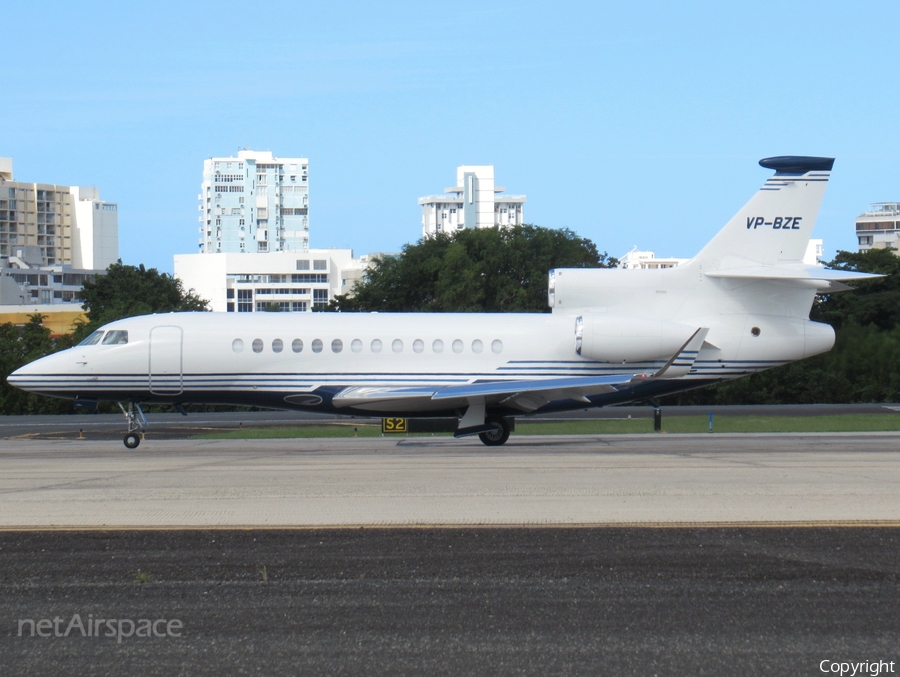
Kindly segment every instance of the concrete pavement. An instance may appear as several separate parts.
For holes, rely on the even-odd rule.
[[[827,434],[552,436],[514,438],[504,447],[489,450],[477,441],[445,438],[268,440],[149,440],[130,452],[118,442],[5,440],[0,451],[0,528],[304,527],[311,526],[710,524],[807,523],[900,523],[900,433]]]

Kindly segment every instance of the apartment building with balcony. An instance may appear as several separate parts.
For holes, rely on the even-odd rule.
[[[23,247],[35,247],[39,250],[43,265],[64,265],[79,269],[104,269],[118,259],[118,204],[101,200],[97,187],[85,187],[15,181],[13,175],[12,158],[0,158],[0,259],[14,258]]]
[[[422,236],[427,236],[443,232],[450,233],[467,228],[506,227],[524,224],[525,195],[505,195],[505,187],[495,185],[494,166],[458,166],[456,186],[445,188],[443,195],[432,195],[419,198],[418,203],[422,208]]]
[[[204,161],[203,179],[199,196],[199,248],[201,253],[209,254],[226,253],[264,253],[286,251],[303,251],[309,248],[309,178],[307,158],[277,158],[270,152],[245,149],[238,152],[237,157],[213,157]]]
[[[884,248],[891,247],[900,251],[900,203],[893,202],[871,204],[868,210],[857,217],[855,225],[859,251],[863,252],[875,248]]]

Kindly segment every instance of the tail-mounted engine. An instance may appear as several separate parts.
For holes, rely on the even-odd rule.
[[[575,347],[576,353],[587,359],[608,362],[638,362],[667,359],[673,356],[697,330],[697,328],[678,323],[644,318],[603,314],[577,316],[575,326]]]

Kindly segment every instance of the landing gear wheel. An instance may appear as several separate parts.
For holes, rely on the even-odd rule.
[[[129,449],[134,449],[138,447],[142,438],[147,422],[146,418],[139,403],[131,402],[127,402],[127,407],[120,402],[116,402],[126,418],[127,424],[127,432],[124,438],[124,445]]]
[[[481,433],[478,435],[483,444],[490,446],[499,446],[504,444],[508,439],[510,435],[510,425],[505,419],[498,417],[494,417],[486,420],[486,424],[494,426],[494,430]]]

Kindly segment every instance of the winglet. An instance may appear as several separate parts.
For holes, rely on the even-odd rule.
[[[676,353],[668,360],[664,366],[648,378],[652,379],[665,378],[678,378],[688,374],[697,358],[704,341],[710,329],[702,327],[697,329]]]

